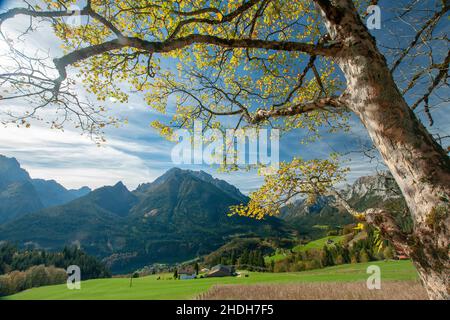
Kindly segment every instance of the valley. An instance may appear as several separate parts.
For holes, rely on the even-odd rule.
[[[22,251],[22,274],[33,277],[33,268],[43,268],[43,264],[27,270],[27,254],[37,257],[48,269],[46,252],[72,252],[65,248],[76,247],[99,260],[91,263],[99,270],[104,267],[112,272],[113,278],[82,280],[82,290],[67,290],[65,283],[29,289],[30,284],[18,289],[13,276],[2,276],[14,293],[2,299],[213,299],[227,297],[242,299],[241,292],[253,292],[250,286],[259,285],[262,292],[270,292],[274,285],[280,294],[272,299],[291,297],[298,299],[308,296],[297,294],[302,286],[309,285],[312,295],[338,291],[336,283],[345,283],[362,298],[375,297],[361,287],[367,277],[366,269],[368,265],[377,265],[381,267],[383,280],[389,282],[389,294],[378,298],[407,298],[398,293],[404,285],[415,285],[417,273],[409,260],[392,260],[396,253],[382,252],[375,248],[373,229],[357,230],[354,218],[331,197],[320,197],[311,205],[300,199],[283,208],[280,216],[260,220],[228,215],[230,205],[247,202],[248,198],[235,187],[202,171],[171,169],[151,183],[143,183],[131,192],[122,182],[92,190],[85,188],[70,192],[55,181],[32,179],[16,160],[2,157],[0,161],[0,176],[3,182],[0,186],[0,194],[10,194],[13,185],[24,182],[29,185],[31,191],[16,189],[14,202],[32,203],[29,197],[35,197],[38,206],[16,211],[3,216],[0,226],[0,243],[15,243]],[[360,177],[353,185],[346,186],[341,192],[355,208],[362,209],[376,202],[400,214],[405,207],[389,176]],[[191,280],[174,280],[174,270],[193,270],[199,263],[203,269],[219,264],[236,266],[242,276],[215,278],[203,278],[202,274]],[[62,273],[66,265],[60,262],[58,271]],[[2,267],[8,272],[15,265]],[[406,229],[409,224],[400,218]]]
[[[150,183],[144,183],[131,192],[121,181],[112,186],[102,187],[84,194],[89,188],[82,188],[77,193],[77,198],[65,203],[35,210],[26,214],[20,213],[10,220],[0,224],[0,240],[15,243],[22,247],[53,251],[60,250],[66,246],[76,246],[103,260],[114,274],[132,272],[145,266],[161,263],[171,265],[206,256],[206,261],[217,263],[221,262],[220,252],[224,250],[230,257],[232,250],[236,254],[241,254],[246,250],[260,250],[269,263],[273,255],[277,261],[287,257],[286,252],[294,252],[305,243],[331,235],[342,234],[343,227],[352,225],[355,219],[329,197],[321,197],[313,204],[307,204],[301,199],[283,209],[280,217],[270,217],[260,221],[244,217],[228,216],[229,206],[248,201],[247,197],[235,187],[204,172],[174,168]],[[395,187],[388,176],[364,177],[342,191],[355,207],[362,209],[375,202],[392,207],[398,206],[401,213],[403,202],[395,195]],[[11,184],[23,181],[38,181],[42,185],[44,180],[33,180],[14,158],[0,157],[0,171],[2,192],[9,190]],[[30,194],[18,192],[16,196],[19,202]],[[68,191],[61,186],[60,190],[65,196]],[[320,249],[324,246],[321,242],[314,247]],[[61,198],[55,190],[53,198]],[[52,203],[48,199],[40,203]],[[311,248],[313,242],[304,248]]]

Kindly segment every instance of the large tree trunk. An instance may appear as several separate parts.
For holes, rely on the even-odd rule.
[[[397,245],[406,248],[415,265],[431,299],[450,299],[450,268],[449,257],[450,235],[450,160],[446,153],[425,128],[411,110],[400,93],[389,70],[385,59],[377,48],[374,40],[359,17],[351,0],[335,0],[338,10],[321,10],[332,38],[344,42],[345,46],[336,61],[345,75],[347,82],[347,89],[345,93],[349,108],[358,115],[395,179],[401,190],[410,210],[414,223],[413,233],[402,237],[395,237],[395,242],[402,238],[403,243]]]

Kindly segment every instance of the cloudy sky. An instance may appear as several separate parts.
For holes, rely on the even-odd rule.
[[[10,157],[16,157],[33,178],[54,179],[69,188],[76,188],[86,185],[92,188],[113,184],[121,180],[131,189],[135,188],[139,183],[151,181],[175,165],[171,161],[171,152],[173,144],[160,137],[148,124],[158,116],[146,106],[140,94],[133,94],[127,104],[109,103],[110,113],[128,119],[128,123],[118,128],[106,128],[106,142],[99,146],[87,136],[83,136],[75,129],[67,128],[63,131],[51,130],[44,122],[36,122],[29,128],[18,128],[13,125],[0,126],[0,154]],[[305,158],[326,157],[331,152],[339,151],[346,154],[345,158],[352,161],[347,163],[352,170],[348,177],[349,182],[360,176],[370,174],[377,170],[383,170],[383,164],[377,159],[372,160],[357,151],[369,141],[364,129],[356,118],[351,118],[352,129],[349,133],[327,134],[319,141],[309,145],[300,144],[302,133],[295,131],[283,136],[280,142],[280,160],[287,160],[298,154]],[[237,186],[245,193],[255,189],[261,184],[262,180],[255,172],[244,172],[221,174],[206,165],[186,165],[182,168],[197,170],[202,169]],[[41,30],[25,40],[27,50],[44,50],[55,56],[59,56],[58,41],[44,25]],[[434,111],[435,124],[432,132],[438,132],[442,135],[450,135],[450,117],[443,107]],[[26,22],[22,17],[4,25],[3,30],[12,37],[22,30]],[[19,110],[28,108],[19,102],[0,102],[0,113],[10,110]],[[14,5],[12,1],[7,1],[1,10]],[[0,41],[0,53],[5,50],[5,44]],[[0,58],[0,64],[6,62]]]

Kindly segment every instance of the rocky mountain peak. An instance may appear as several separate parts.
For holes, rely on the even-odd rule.
[[[28,173],[23,169],[21,167],[18,161],[14,158],[10,158],[0,155],[0,186],[9,184],[10,182],[28,181],[31,179]]]
[[[144,193],[150,191],[157,186],[162,184],[172,179],[180,180],[187,178],[192,178],[201,180],[201,181],[209,183],[221,190],[229,196],[238,201],[244,202],[248,200],[248,199],[245,195],[241,193],[239,189],[225,181],[220,179],[215,178],[210,174],[202,170],[198,171],[190,170],[184,170],[176,167],[170,169],[151,183],[144,183],[139,185],[135,192],[136,194]]]
[[[382,172],[382,173],[371,176],[366,176],[358,178],[351,186],[348,186],[340,192],[348,199],[360,198],[368,196],[374,196],[379,197],[383,200],[386,200],[390,198],[398,198],[401,196],[397,185],[394,179],[390,173],[386,172]]]

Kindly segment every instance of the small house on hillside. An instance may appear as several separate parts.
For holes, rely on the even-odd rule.
[[[193,267],[187,267],[179,270],[178,271],[178,275],[180,280],[184,280],[195,279],[197,275]]]
[[[219,264],[220,265],[217,265],[212,268],[211,269],[207,275],[207,277],[219,277],[234,276],[235,274],[235,268],[232,266],[227,266]]]

